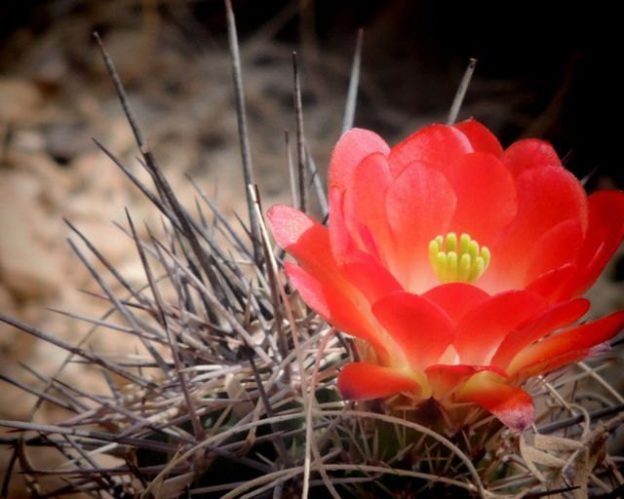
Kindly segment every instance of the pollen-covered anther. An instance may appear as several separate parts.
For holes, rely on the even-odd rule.
[[[439,280],[444,283],[453,282],[475,282],[483,275],[489,264],[491,257],[490,250],[486,246],[480,247],[477,241],[473,240],[469,235],[464,233],[458,238],[456,232],[449,232],[445,236],[439,235],[429,242],[429,257],[432,268]]]

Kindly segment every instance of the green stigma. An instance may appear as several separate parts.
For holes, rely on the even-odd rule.
[[[459,238],[455,232],[449,232],[445,236],[439,235],[429,242],[429,257],[432,269],[442,283],[457,282],[475,282],[484,274],[491,260],[491,255],[488,247],[482,247],[467,234],[463,233]]]

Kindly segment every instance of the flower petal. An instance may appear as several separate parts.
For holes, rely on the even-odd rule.
[[[336,188],[329,188],[329,234],[331,246],[331,250],[338,263],[342,263],[350,257],[348,256],[358,249],[358,241],[360,246],[362,246],[361,238],[357,241],[353,238],[354,231],[350,231],[347,226],[344,214],[344,192]]]
[[[506,164],[513,174],[517,176],[529,169],[539,168],[551,166],[561,166],[561,162],[555,150],[549,143],[542,140],[530,138],[518,141],[511,145],[504,153],[501,160]]]
[[[530,283],[526,285],[525,289],[536,293],[540,295],[550,302],[554,302],[556,298],[560,295],[560,291],[565,287],[576,271],[576,265],[568,264],[555,269],[551,270],[540,275]]]
[[[528,347],[519,352],[512,361],[507,371],[510,375],[514,375],[522,378],[541,372],[546,372],[562,366],[560,356],[567,356],[564,363],[572,362],[582,357],[593,347],[608,340],[617,334],[624,326],[624,312],[617,312],[599,320],[577,327],[539,342]]]
[[[490,366],[477,366],[462,364],[449,365],[443,364],[436,364],[426,368],[425,372],[429,382],[433,396],[438,400],[442,400],[453,395],[454,393],[466,379],[478,372],[485,371],[491,371],[503,377],[507,377],[504,371]]]
[[[492,359],[491,364],[504,369],[511,361],[522,349],[546,335],[578,320],[588,311],[590,304],[588,300],[581,298],[555,305],[544,312],[540,317],[533,321],[526,327],[517,329],[508,334],[500,345]]]
[[[336,328],[369,342],[381,358],[385,360],[389,359],[388,342],[385,337],[385,333],[376,326],[369,310],[362,309],[362,300],[358,301],[350,289],[348,283],[344,283],[341,287],[334,282],[330,282],[323,276],[312,276],[302,268],[294,264],[287,262],[283,265],[291,283],[297,290],[306,304],[318,313]]]
[[[374,315],[402,350],[405,357],[413,369],[422,371],[429,365],[437,362],[439,358],[453,340],[454,334],[453,325],[448,317],[441,308],[424,298],[420,296],[404,292],[398,292],[385,296],[374,304],[372,310]]]
[[[373,153],[378,152],[384,155],[388,155],[390,151],[389,147],[383,139],[378,135],[368,130],[355,128],[348,131],[343,134],[334,148],[330,162],[328,175],[329,179],[328,183],[330,188],[335,187],[342,190],[348,188],[351,184],[354,170],[363,158]]]
[[[461,383],[477,372],[476,367],[464,364],[458,365],[435,364],[426,368],[425,372],[434,398],[438,400],[443,400],[453,395]]]
[[[370,303],[374,303],[384,296],[397,291],[403,291],[399,282],[381,265],[374,258],[367,254],[362,252],[357,252],[352,255],[348,262],[344,263],[341,268],[347,278],[367,299]]]
[[[365,298],[346,278],[334,259],[330,249],[329,235],[327,229],[305,214],[295,209],[285,206],[277,205],[269,210],[268,217],[273,234],[278,243],[300,262],[301,267],[290,264],[285,265],[288,275],[306,303],[313,308],[339,329],[370,342],[382,358],[388,358],[388,344],[386,335],[377,325],[370,309],[370,304]]]
[[[451,184],[457,198],[457,203],[454,215],[450,224],[450,229],[458,233],[467,233],[482,245],[491,246],[500,231],[510,223],[516,214],[517,210],[514,180],[508,169],[492,154],[480,152],[463,155],[454,162],[440,166],[439,169]]]
[[[518,196],[518,215],[503,235],[500,241],[490,248],[492,255],[490,267],[479,283],[487,290],[493,292],[504,289],[524,287],[527,283],[526,274],[528,263],[527,256],[533,253],[536,235],[544,234],[557,225],[568,220],[577,220],[584,234],[587,226],[587,202],[585,193],[580,183],[570,172],[560,167],[529,168],[517,178],[516,184]]]
[[[415,379],[395,369],[391,368],[363,362],[357,362],[346,365],[340,373],[338,379],[338,387],[343,397],[348,400],[368,400],[386,397],[404,392],[414,392],[419,391],[420,386]]]
[[[401,282],[405,288],[416,292],[427,288],[437,280],[432,271],[428,259],[428,248],[430,240],[440,234],[446,233],[450,221],[455,210],[456,198],[451,186],[441,173],[420,163],[411,163],[389,187],[386,196],[386,209],[390,226],[397,246],[397,265],[391,271]]]
[[[581,294],[589,288],[596,280],[613,254],[618,248],[624,237],[624,192],[618,191],[601,191],[591,195],[588,200],[589,216],[588,230],[579,255],[578,262],[579,271],[569,286],[568,293],[574,296]]]
[[[459,123],[452,125],[464,133],[470,142],[475,151],[484,152],[492,154],[498,158],[502,156],[503,152],[503,148],[498,140],[490,130],[482,124],[476,120],[472,118]]]
[[[336,320],[335,314],[332,314],[331,307],[325,295],[322,284],[299,266],[290,262],[284,262],[284,268],[285,272],[290,282],[299,293],[306,304],[318,313],[326,320],[332,322]],[[341,325],[336,327],[342,329]],[[340,312],[340,308],[337,310]]]
[[[386,192],[392,180],[389,169],[388,161],[386,157],[378,152],[368,156],[361,161],[357,168],[351,184],[345,193],[345,214],[348,226],[353,230],[357,230],[358,225],[365,226],[368,230],[374,242],[375,251],[370,253],[376,253],[388,263],[391,259],[394,252],[394,244],[391,233],[386,212],[385,202]],[[362,238],[361,230],[359,231]]]
[[[422,161],[433,167],[441,166],[452,163],[462,155],[473,151],[470,141],[460,130],[451,126],[437,124],[433,124],[414,133],[392,148],[389,157],[392,174],[396,177],[410,164],[416,161]]]
[[[582,360],[591,353],[591,349],[577,349],[575,350],[562,352],[552,357],[538,361],[523,367],[521,370],[514,374],[514,379],[521,381],[531,377],[552,372],[570,365]]]
[[[439,285],[429,290],[421,296],[439,306],[445,311],[452,322],[455,325],[463,318],[465,314],[474,308],[489,297],[487,293],[474,285],[458,282]]]
[[[475,374],[457,390],[456,397],[457,401],[470,402],[477,404],[494,415],[509,428],[518,431],[522,431],[534,421],[534,406],[532,397],[522,389],[508,384],[504,378],[488,371],[484,371]]]
[[[574,263],[578,256],[583,240],[583,235],[579,220],[567,220],[553,227],[541,236],[535,243],[532,255],[528,258],[529,262],[526,273],[525,282],[530,283],[542,275],[555,269]]]
[[[496,295],[483,302],[466,315],[457,327],[457,335],[453,343],[459,355],[461,363],[470,364],[488,364],[492,356],[503,340],[510,332],[544,311],[547,303],[540,296],[525,290],[515,290]]]
[[[278,244],[294,257],[307,269],[318,269],[322,272],[326,266],[335,267],[335,263],[330,249],[328,229],[312,218],[296,209],[283,205],[275,205],[266,213],[272,233]]]

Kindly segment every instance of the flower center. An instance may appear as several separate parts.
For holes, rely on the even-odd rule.
[[[469,235],[464,233],[458,238],[456,232],[449,232],[445,236],[439,235],[429,242],[429,257],[432,269],[442,283],[455,282],[475,282],[485,273],[491,258],[490,250],[486,246],[480,247],[477,241],[473,240]]]

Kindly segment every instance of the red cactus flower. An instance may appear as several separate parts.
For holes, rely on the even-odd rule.
[[[528,377],[553,370],[580,359],[615,335],[624,326],[624,311],[581,326],[577,322],[589,308],[589,302],[579,296],[592,285],[624,237],[624,192],[600,191],[588,197],[579,181],[563,167],[554,149],[545,141],[530,139],[517,142],[504,151],[493,134],[477,121],[469,120],[454,126],[430,125],[390,148],[377,134],[357,128],[344,134],[334,149],[329,172],[330,228],[288,206],[274,206],[267,216],[276,239],[299,263],[285,263],[286,273],[306,303],[337,328],[367,342],[372,348],[364,361],[347,364],[337,382],[344,397],[356,401],[404,394],[418,401],[433,397],[444,405],[459,402],[477,403],[513,429],[524,429],[533,419],[533,398],[518,386]]]

